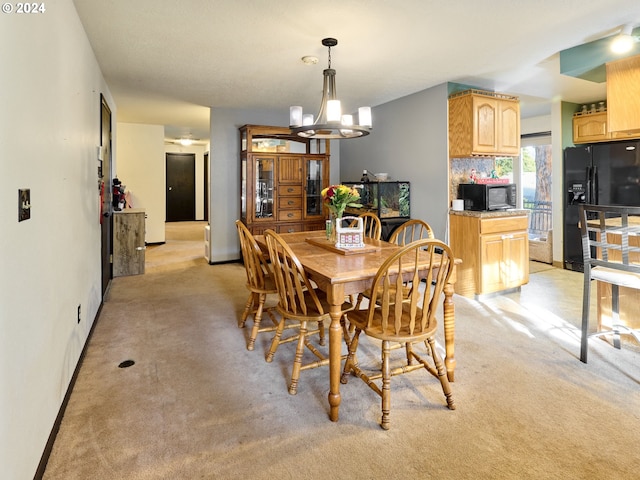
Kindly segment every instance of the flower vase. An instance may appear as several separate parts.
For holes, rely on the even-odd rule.
[[[329,239],[331,243],[336,244],[338,239],[337,234],[338,225],[341,225],[341,220],[344,213],[344,208],[339,210],[333,211],[330,212],[331,230]]]
[[[329,226],[329,236],[328,238],[330,243],[335,244],[337,239],[337,232],[336,215],[334,212],[330,212],[329,217],[330,221]]]

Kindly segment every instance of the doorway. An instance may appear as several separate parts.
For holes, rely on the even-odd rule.
[[[103,95],[101,94],[100,144],[101,148],[102,160],[99,164],[98,169],[100,196],[100,209],[101,241],[101,291],[103,300],[112,276],[112,264],[111,260],[112,250],[112,219],[111,215],[112,211],[111,166],[111,154],[112,150],[111,141],[112,136],[111,123],[111,111]]]
[[[166,222],[191,221],[195,221],[195,154],[191,153],[166,153]]]

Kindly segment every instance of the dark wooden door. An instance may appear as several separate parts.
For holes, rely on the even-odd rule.
[[[102,156],[102,161],[98,171],[101,203],[100,211],[101,237],[101,280],[102,297],[103,299],[108,288],[112,275],[112,219],[111,158],[112,147],[111,142],[111,112],[109,107],[106,102],[105,98],[101,94],[101,116],[100,141]]]
[[[167,153],[166,158],[166,222],[187,221],[195,221],[195,154]]]

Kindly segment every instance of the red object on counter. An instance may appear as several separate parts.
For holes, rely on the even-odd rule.
[[[511,181],[507,178],[476,178],[476,183],[481,184],[507,184]]]

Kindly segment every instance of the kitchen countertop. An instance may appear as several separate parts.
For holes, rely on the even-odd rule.
[[[483,218],[507,217],[514,216],[528,216],[531,210],[525,209],[510,209],[506,210],[484,211],[475,211],[467,210],[459,211],[451,209],[450,208],[449,213],[455,215]]]

